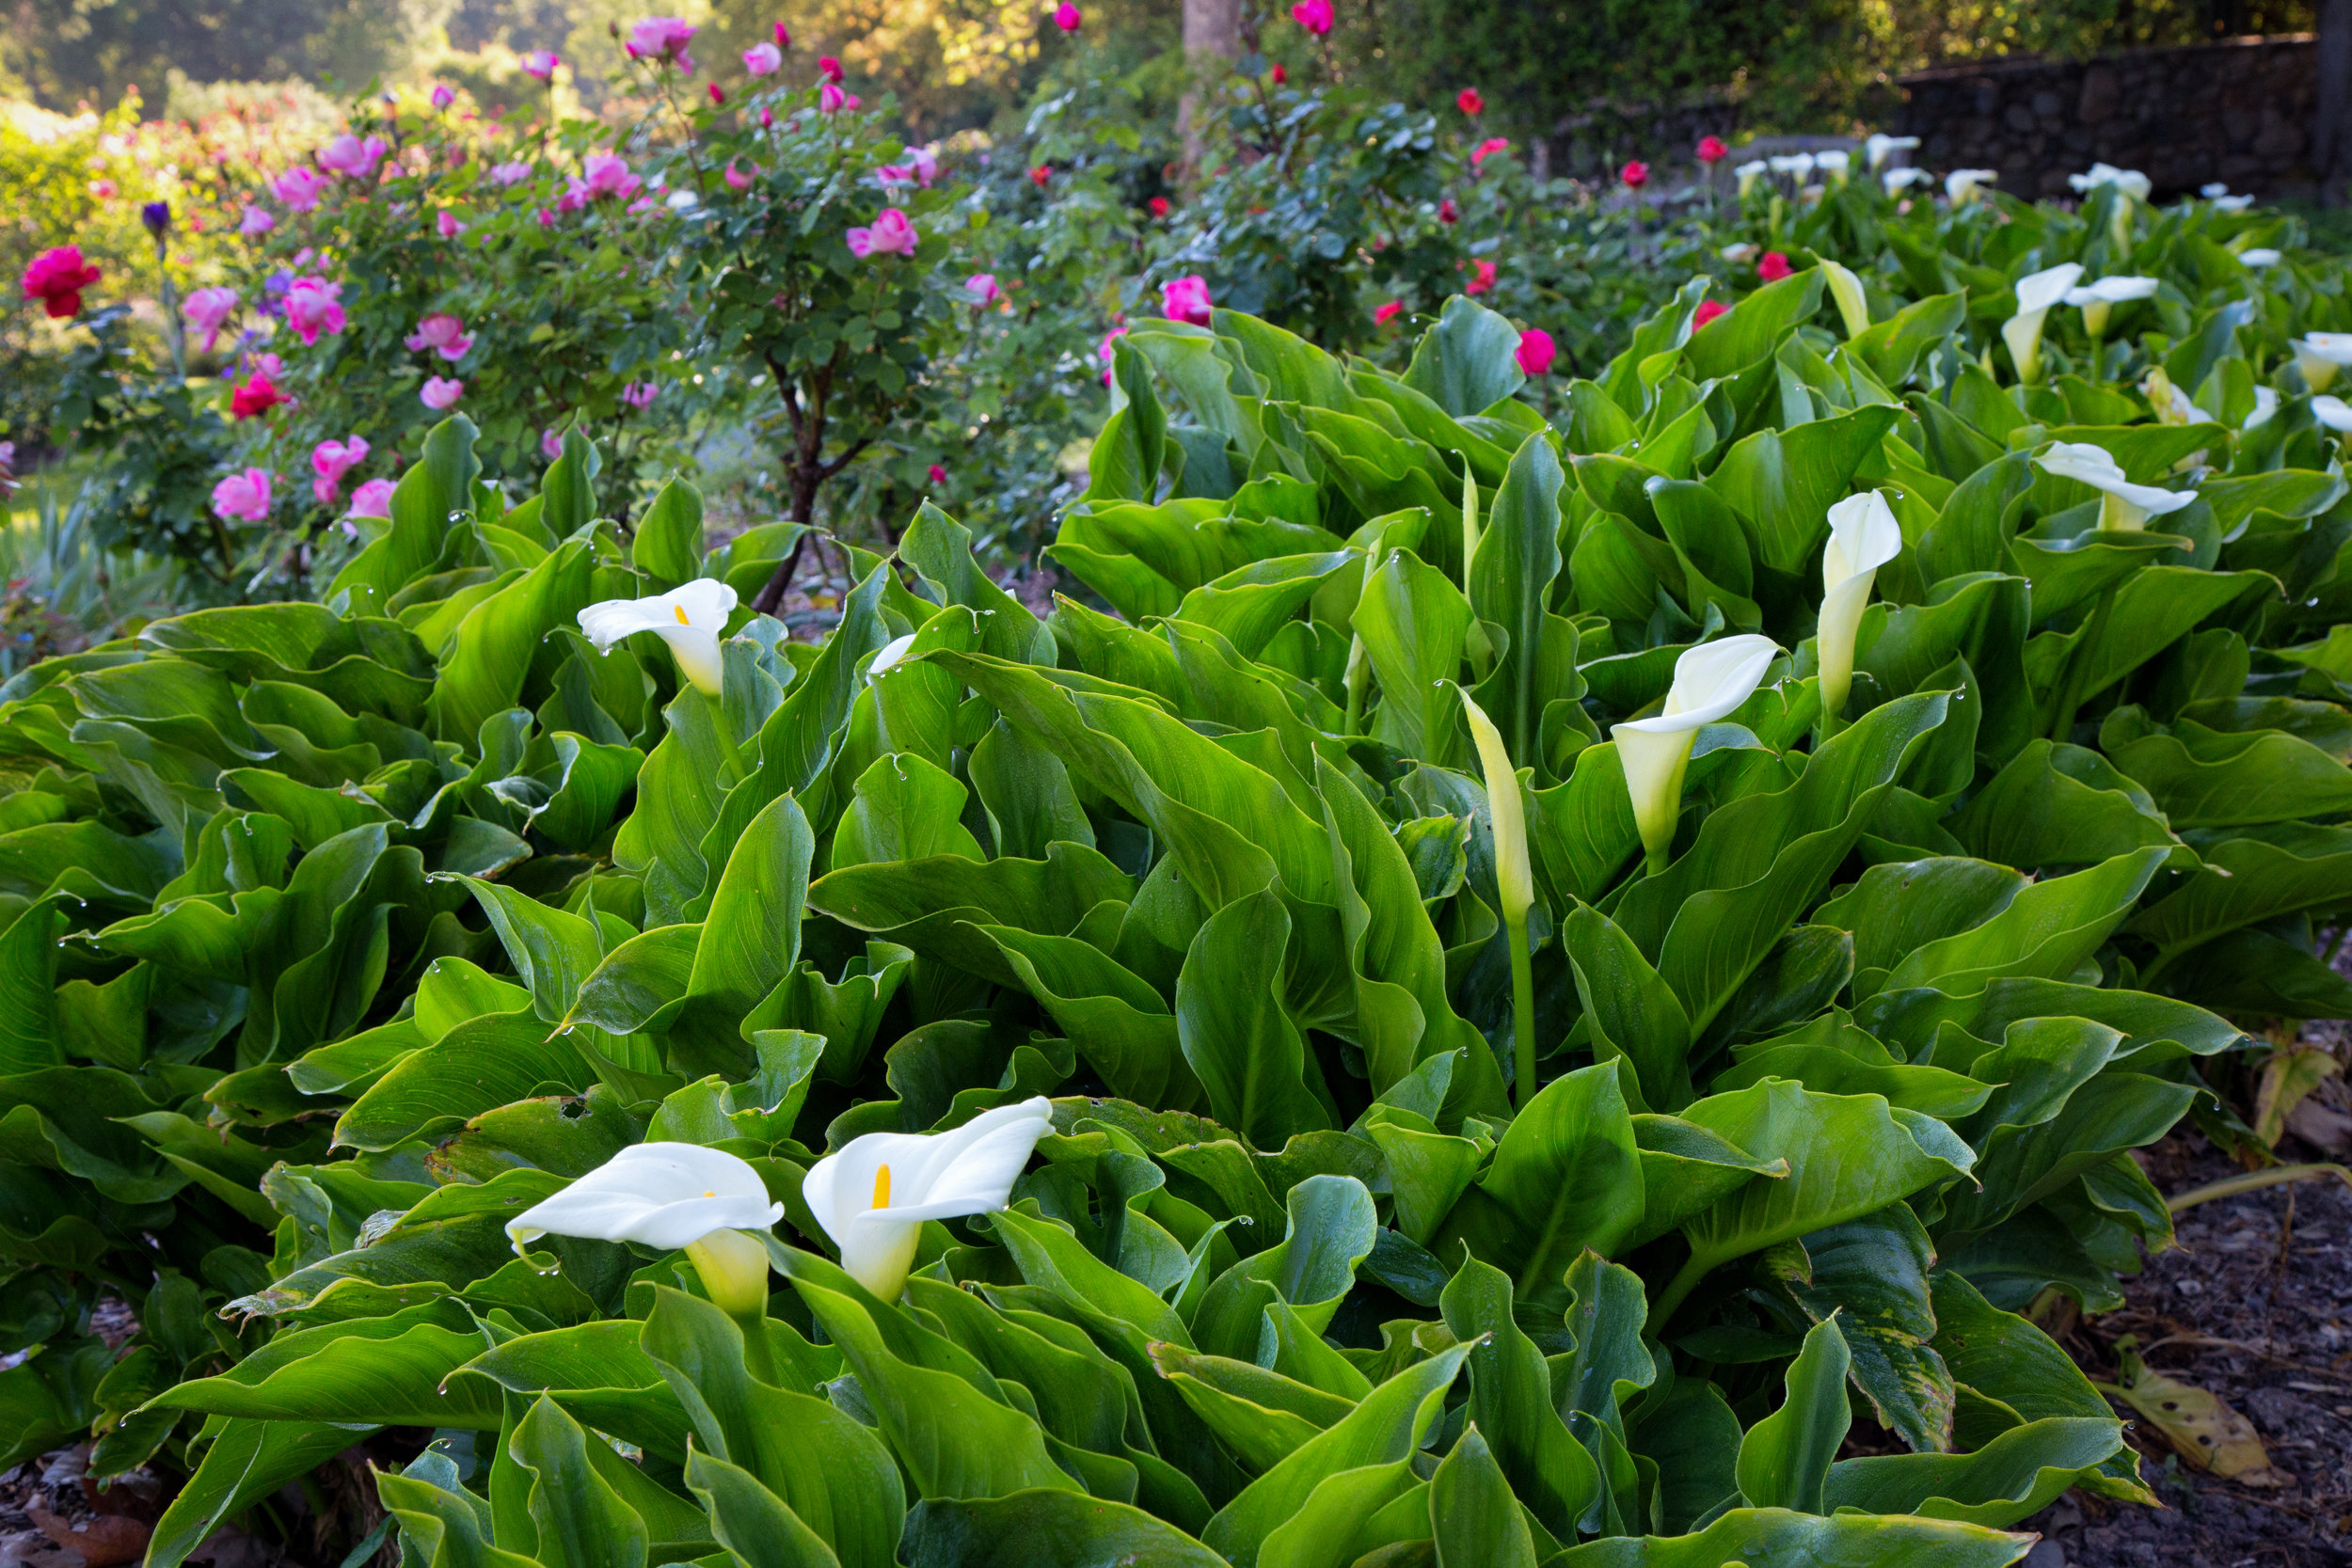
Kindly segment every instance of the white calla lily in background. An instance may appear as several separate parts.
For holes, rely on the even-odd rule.
[[[1890,198],[1915,183],[1932,179],[1928,171],[1914,166],[1903,166],[1883,171],[1881,178],[1883,187]]]
[[[723,664],[719,639],[739,599],[735,588],[712,578],[696,578],[666,594],[635,599],[602,601],[581,610],[577,617],[581,630],[601,653],[616,642],[638,632],[653,632],[667,643],[683,677],[707,696],[720,696],[723,684]]]
[[[735,1317],[765,1314],[769,1262],[764,1244],[743,1232],[765,1232],[783,1214],[783,1204],[771,1202],[758,1172],[738,1156],[699,1145],[660,1142],[634,1145],[514,1219],[504,1228],[518,1254],[541,1234],[637,1243],[665,1250],[684,1249],[694,1263],[713,1302]]]
[[[1874,491],[1842,499],[1829,508],[1830,537],[1823,548],[1822,566],[1824,594],[1818,619],[1817,650],[1820,698],[1826,724],[1834,725],[1844,707],[1851,689],[1856,637],[1878,568],[1898,556],[1904,545],[1900,528],[1882,492]]]
[[[1998,180],[1998,170],[1976,168],[1953,170],[1947,174],[1945,184],[1947,198],[1955,207],[1976,198],[1981,186]]]
[[[2151,367],[2139,387],[2160,424],[2180,425],[2215,422],[2213,417],[2195,404],[2188,394],[2181,389],[2160,367]]]
[[[1687,650],[1677,660],[1674,681],[1658,716],[1616,723],[1610,732],[1618,748],[1638,828],[1651,870],[1662,869],[1671,847],[1679,810],[1684,774],[1699,729],[1732,713],[1753,694],[1780,648],[1769,637],[1742,633]]]
[[[1827,150],[1815,154],[1815,166],[1834,183],[1843,183],[1851,168],[1851,154],[1844,150]]]
[[[2281,259],[2282,254],[2279,249],[2268,247],[2253,247],[2241,252],[2238,258],[2242,263],[2249,268],[2260,269],[2277,265]]]
[[[2340,434],[2352,434],[2352,405],[2332,395],[2324,394],[2312,399],[2311,408],[2315,421],[2326,428]]]
[[[1875,171],[1881,168],[1892,153],[1898,150],[1915,150],[1921,144],[1918,136],[1896,136],[1883,134],[1873,134],[1867,138],[1864,144],[1865,157],[1868,169]]]
[[[2308,388],[2314,392],[2323,391],[2332,383],[2340,370],[2352,365],[2352,333],[2313,332],[2290,343],[2297,367]]]
[[[867,674],[868,680],[878,677],[900,662],[912,649],[916,639],[916,633],[910,632],[891,641],[877,652],[868,667]]]
[[[1810,151],[1772,155],[1766,160],[1772,173],[1792,175],[1800,182],[1817,167],[1817,158]]]
[[[1870,324],[1866,293],[1862,282],[1852,271],[1837,262],[1824,258],[1818,262],[1823,273],[1830,292],[1850,340],[1859,336]]]
[[[1537,1090],[1531,950],[1526,930],[1528,912],[1534,901],[1532,868],[1519,781],[1502,735],[1480,705],[1464,690],[1462,697],[1467,720],[1479,755],[1489,807],[1498,893],[1506,931],[1513,984],[1514,1065],[1518,1105],[1524,1109]]]
[[[1771,169],[1768,160],[1759,159],[1744,163],[1734,169],[1738,194],[1743,198],[1751,191],[1758,180]]]
[[[2008,346],[2021,384],[2029,386],[2041,379],[2040,343],[2047,312],[2068,296],[2084,270],[2079,263],[2067,262],[2026,276],[2014,285],[2017,312],[2002,325],[2002,337]]]
[[[1052,1101],[1038,1097],[988,1111],[955,1130],[938,1133],[868,1133],[856,1138],[811,1168],[802,1189],[815,1217],[840,1249],[842,1269],[884,1302],[897,1298],[911,1269],[923,1222],[999,1211],[1007,1206],[1012,1187],[1039,1140],[1052,1130]]]
[[[2111,277],[2069,289],[2062,302],[2082,311],[2086,330],[2093,338],[2103,337],[2113,309],[2116,305],[2153,297],[2161,287],[2158,279],[2141,277]]]
[[[2252,430],[2265,423],[2277,413],[2280,401],[2278,392],[2269,387],[2257,385],[2253,389],[2254,407],[2243,422],[2242,429]]]
[[[2166,515],[2188,506],[2197,499],[2194,491],[2174,491],[2129,483],[2124,470],[2105,449],[2086,443],[2055,442],[2034,459],[2035,464],[2053,475],[2076,481],[2102,491],[2103,500],[2099,528],[2109,531],[2144,531],[2149,517]]]
[[[2068,176],[2069,185],[2079,194],[2089,194],[2102,185],[2111,185],[2135,200],[2145,201],[2149,199],[2153,187],[2149,177],[2140,171],[2125,169],[2102,162],[2096,162],[2088,172]]]

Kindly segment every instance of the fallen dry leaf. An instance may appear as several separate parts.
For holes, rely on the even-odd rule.
[[[77,1523],[36,1504],[26,1511],[34,1525],[57,1544],[79,1554],[88,1568],[112,1568],[139,1560],[145,1553],[152,1531],[150,1524],[120,1514],[99,1515]]]
[[[2266,1449],[2249,1420],[2211,1391],[2149,1370],[2137,1354],[2131,1335],[2118,1340],[2119,1384],[2096,1386],[2122,1400],[2151,1424],[2194,1467],[2250,1487],[2282,1485],[2284,1479],[2272,1469]]]

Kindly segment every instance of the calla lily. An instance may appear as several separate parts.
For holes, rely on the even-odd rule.
[[[1870,325],[1866,294],[1861,281],[1854,273],[1838,262],[1822,258],[1819,262],[1850,339],[1857,337]]]
[[[1515,1075],[1518,1104],[1523,1108],[1536,1092],[1532,959],[1526,930],[1528,911],[1534,898],[1520,784],[1501,734],[1473,698],[1463,692],[1466,716],[1479,755],[1488,798],[1498,892],[1507,933],[1514,990]]]
[[[1755,160],[1737,166],[1734,170],[1738,194],[1743,198],[1750,192],[1760,178],[1770,170],[1770,164],[1765,160]]]
[[[2281,259],[2282,253],[2279,249],[2267,247],[2253,247],[2244,251],[2238,256],[2241,262],[2249,268],[2261,269],[2276,265]]]
[[[2315,420],[2327,428],[2341,434],[2352,433],[2352,405],[2334,396],[2323,394],[2312,399],[2311,408]]]
[[[2069,289],[2062,303],[2081,309],[2086,331],[2095,339],[2104,335],[2113,307],[2118,304],[2153,297],[2161,286],[2157,278],[2140,277],[2111,277],[2098,279],[2088,285]]]
[[[2123,470],[2105,449],[2086,443],[2055,442],[2033,461],[2046,472],[2090,485],[2104,493],[2099,528],[2109,531],[2141,531],[2151,515],[2165,515],[2186,507],[2197,499],[2194,492],[2169,490],[2129,483]]]
[[[2160,366],[2150,369],[2139,388],[2147,399],[2160,424],[2170,425],[2185,425],[2214,422],[2213,417],[2201,408],[2174,383]]]
[[[682,675],[707,696],[719,697],[723,683],[723,661],[718,639],[739,599],[733,587],[710,578],[697,578],[663,594],[629,600],[608,600],[587,607],[577,615],[581,629],[601,653],[622,639],[639,632],[655,632],[668,644]]]
[[[2313,332],[2290,343],[2296,364],[2308,387],[2314,392],[2323,391],[2331,384],[2340,369],[2352,364],[2352,333]]]
[[[877,652],[867,670],[868,680],[880,676],[903,659],[912,649],[917,634],[910,632],[893,640]]]
[[[768,1258],[764,1244],[743,1231],[766,1231],[784,1212],[783,1204],[771,1202],[764,1181],[750,1164],[735,1155],[699,1145],[663,1142],[634,1145],[508,1223],[504,1228],[517,1253],[544,1234],[638,1243],[664,1250],[684,1249],[692,1259],[713,1302],[735,1317],[764,1314],[767,1298]]]
[[[1851,154],[1843,150],[1827,150],[1815,154],[1815,166],[1836,183],[1842,184],[1847,177],[1851,165]]]
[[[1659,715],[1613,725],[1639,832],[1652,870],[1661,869],[1671,847],[1679,810],[1684,773],[1699,729],[1731,713],[1752,695],[1779,649],[1770,638],[1743,633],[1685,651],[1677,661],[1674,681]]]
[[[1954,170],[1946,175],[1946,196],[1955,207],[1975,198],[1981,185],[1998,181],[1998,170],[1978,168]]]
[[[1818,162],[1814,154],[1806,151],[1788,154],[1771,155],[1767,160],[1771,171],[1777,174],[1788,174],[1796,178],[1800,182],[1816,168]]]
[[[2030,385],[2040,379],[2040,341],[2048,309],[2066,298],[2084,270],[2079,263],[2068,262],[2026,276],[2015,284],[2017,313],[2002,325],[2002,336],[2010,352],[2021,384]]]
[[[1881,176],[1882,183],[1888,196],[1893,197],[1913,184],[1931,178],[1928,171],[1913,166],[1903,166],[1885,170]]]
[[[1867,165],[1873,171],[1878,170],[1894,151],[1917,150],[1921,140],[1916,136],[1895,136],[1883,134],[1873,134],[1865,140],[1864,149]]]
[[[866,1289],[885,1302],[897,1298],[910,1271],[923,1222],[999,1211],[1007,1206],[1012,1185],[1040,1138],[1052,1131],[1052,1104],[1045,1097],[1035,1097],[1019,1103],[987,1111],[954,1131],[941,1133],[867,1133],[817,1163],[804,1180],[803,1196],[818,1221],[840,1249],[842,1268]]]
[[[2135,200],[2149,200],[2153,186],[2149,177],[2140,171],[2122,168],[2098,161],[2086,173],[2068,176],[2069,185],[2079,194],[2088,194],[2102,185],[2114,185],[2120,192]]]
[[[1882,492],[1874,491],[1842,499],[1827,510],[1831,531],[1822,558],[1824,595],[1819,616],[1817,637],[1820,689],[1824,714],[1833,724],[1844,706],[1851,689],[1855,641],[1878,568],[1900,553],[1904,536]]]
[[[2265,385],[2253,388],[2254,406],[2244,421],[2242,429],[2252,430],[2267,422],[2276,413],[2280,402],[2278,392]]]

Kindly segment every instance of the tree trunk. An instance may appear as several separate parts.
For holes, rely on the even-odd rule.
[[[1197,75],[1205,75],[1221,64],[1229,66],[1239,58],[1241,49],[1239,0],[1184,0],[1183,44],[1188,68]],[[1184,138],[1184,159],[1187,168],[1198,169],[1201,149],[1200,137],[1193,123],[1199,94],[1198,88],[1189,88],[1180,100],[1179,127]],[[2337,4],[2352,4],[2352,0],[2328,0]]]
[[[2316,46],[2317,106],[2314,127],[2312,166],[2320,182],[2322,200],[2331,206],[2344,202],[2346,179],[2352,171],[2352,0],[2321,0],[2318,12]]]

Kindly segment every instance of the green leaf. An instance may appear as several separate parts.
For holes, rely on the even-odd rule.
[[[1283,1241],[1238,1262],[1212,1282],[1191,1320],[1193,1341],[1206,1353],[1248,1360],[1259,1348],[1263,1310],[1278,1301],[1290,1304],[1315,1333],[1327,1326],[1342,1299],[1354,1285],[1357,1266],[1371,1254],[1379,1229],[1372,1196],[1363,1183],[1349,1177],[1317,1175],[1298,1182],[1284,1195],[1289,1225]]]
[[[2048,1418],[2004,1431],[1974,1453],[1893,1455],[1839,1461],[1832,1466],[1824,1496],[1829,1509],[1853,1508],[1867,1513],[1922,1515],[2007,1529],[2041,1510],[2123,1447],[2120,1423],[2106,1418]]]
[[[2031,1540],[1971,1525],[1937,1520],[1851,1513],[1824,1517],[1775,1509],[1738,1509],[1724,1513],[1697,1533],[1672,1538],[1623,1537],[1589,1542],[1550,1559],[1546,1568],[1820,1568],[1826,1564],[1868,1564],[1870,1568],[2009,1568],[2022,1558]]]
[[[321,1421],[229,1420],[213,1436],[195,1473],[155,1524],[145,1560],[156,1568],[178,1568],[218,1527],[257,1501],[372,1434],[371,1430]]]
[[[645,1520],[625,1501],[590,1461],[588,1433],[549,1398],[543,1394],[533,1403],[506,1444],[514,1462],[530,1477],[527,1510],[537,1537],[536,1560],[547,1568],[645,1568],[650,1542]]]
[[[1267,891],[1231,903],[1209,918],[1193,940],[1178,979],[1175,1008],[1177,1035],[1184,1055],[1206,1093],[1212,1117],[1241,1133],[1251,1148],[1279,1148],[1293,1133],[1328,1128],[1331,1118],[1304,1081],[1306,1052],[1300,1034],[1282,1006],[1281,986],[1292,924],[1279,897]]]
[[[1788,1508],[1806,1513],[1824,1513],[1825,1481],[1851,1422],[1845,1386],[1850,1362],[1846,1340],[1835,1316],[1813,1326],[1786,1375],[1786,1397],[1778,1409],[1748,1429],[1741,1443],[1736,1468],[1742,1500],[1752,1508]]]
[[[662,484],[637,522],[631,551],[631,562],[650,578],[649,586],[655,593],[667,592],[700,575],[704,538],[703,502],[699,490],[681,476],[675,476]],[[558,528],[559,536],[569,531]]]
[[[1261,1547],[1277,1528],[1303,1506],[1318,1485],[1337,1473],[1374,1465],[1395,1465],[1411,1457],[1429,1429],[1470,1347],[1456,1344],[1401,1372],[1375,1387],[1346,1418],[1296,1450],[1246,1488],[1213,1517],[1202,1535],[1203,1542],[1239,1568],[1254,1568]]]
[[[1406,753],[1439,767],[1458,766],[1468,755],[1461,732],[1458,699],[1439,682],[1451,682],[1461,668],[1467,638],[1477,616],[1453,580],[1408,551],[1394,550],[1367,574],[1362,594],[1354,610],[1354,624],[1380,684],[1381,701],[1373,728],[1374,736]]]
[[[823,1538],[817,1534],[775,1494],[742,1468],[697,1450],[690,1455],[686,1468],[687,1484],[710,1513],[715,1536],[742,1568],[837,1568],[839,1560]]]
[[[1520,335],[1506,318],[1458,293],[1447,299],[1437,323],[1421,336],[1403,378],[1405,385],[1423,394],[1455,418],[1477,414],[1518,392],[1527,380],[1517,360]]]
[[[1493,1447],[1486,1463],[1498,1465],[1517,1497],[1554,1538],[1573,1539],[1578,1522],[1599,1492],[1599,1475],[1591,1456],[1570,1431],[1556,1405],[1552,1384],[1543,1354],[1515,1322],[1512,1285],[1502,1270],[1472,1259],[1464,1262],[1445,1288],[1440,1303],[1446,1325],[1457,1342],[1471,1345],[1469,1360],[1471,1381],[1468,1418]]]
[[[1569,958],[1578,994],[1593,1030],[1598,1056],[1623,1055],[1635,1069],[1645,1103],[1664,1110],[1677,1109],[1692,1098],[1687,1058],[1692,1041],[1691,1026],[1680,1003],[1621,928],[1581,901],[1569,912],[1561,928],[1563,945]]]
[[[1226,1560],[1143,1511],[1119,1502],[1059,1490],[1028,1490],[994,1498],[928,1498],[909,1514],[904,1560],[911,1568],[1122,1568],[1148,1563],[1159,1568],[1223,1568]]]
[[[1430,1479],[1429,1502],[1438,1568],[1534,1568],[1536,1548],[1513,1490],[1473,1420]]]

